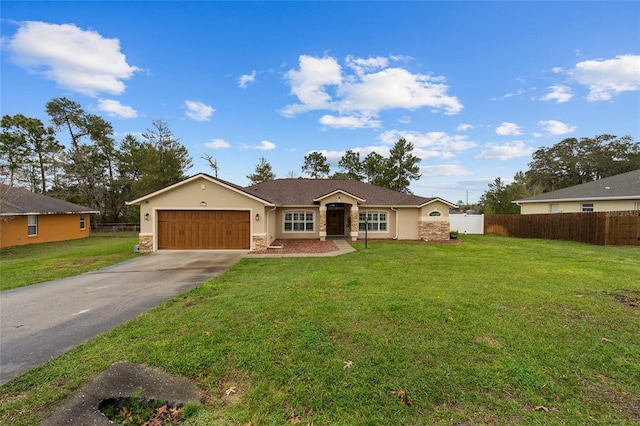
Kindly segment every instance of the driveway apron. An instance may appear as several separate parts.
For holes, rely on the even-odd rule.
[[[236,263],[247,252],[235,250],[217,251],[159,251],[99,270],[73,277],[6,291],[0,293],[0,385],[23,373],[136,316],[187,290],[197,286]]]

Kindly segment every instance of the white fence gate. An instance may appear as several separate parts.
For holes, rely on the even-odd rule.
[[[450,214],[450,231],[457,231],[462,234],[484,234],[484,215],[468,214]]]

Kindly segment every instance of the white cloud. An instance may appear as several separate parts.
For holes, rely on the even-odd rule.
[[[389,153],[389,148],[385,146],[370,146],[366,147],[360,147],[348,148],[352,151],[360,155],[361,162],[369,153],[375,152],[384,157],[388,157]],[[325,156],[330,164],[337,167],[339,160],[343,157],[347,150],[342,151],[328,150],[315,150]]]
[[[118,101],[105,99],[100,99],[98,102],[98,109],[103,112],[107,113],[108,116],[113,117],[125,119],[134,118],[138,117],[138,112],[131,107],[123,105]]]
[[[600,101],[609,100],[614,96],[622,92],[629,91],[636,91],[640,90],[640,55],[629,54],[625,55],[619,55],[612,59],[602,60],[589,60],[577,63],[574,68],[567,72],[577,82],[588,87],[590,91],[586,98],[591,101]]]
[[[403,138],[414,145],[414,154],[423,159],[430,158],[450,159],[455,157],[455,153],[467,150],[476,146],[475,142],[468,140],[468,135],[449,135],[443,132],[430,132],[424,133],[408,131],[392,130],[381,133],[380,138],[383,144],[391,146],[396,143],[399,139]]]
[[[185,103],[185,107],[187,108],[186,115],[190,118],[197,121],[209,121],[215,110],[214,108],[201,102],[186,100]]]
[[[541,127],[548,133],[555,135],[562,135],[576,131],[576,126],[571,126],[559,121],[553,120],[547,120],[545,121],[541,121],[537,124]]]
[[[424,166],[420,166],[420,172],[423,178],[428,177],[441,177],[462,176],[471,174],[471,172],[467,170],[463,167],[459,165],[451,164],[446,165]]]
[[[517,124],[508,122],[503,122],[501,126],[497,127],[495,131],[498,135],[502,136],[511,135],[521,135],[522,133],[520,128]]]
[[[100,93],[121,94],[126,89],[123,81],[130,78],[140,69],[127,63],[125,55],[121,53],[119,40],[104,38],[95,31],[81,29],[71,24],[52,24],[35,21],[20,22],[17,32],[6,44],[8,50],[14,63],[34,73],[54,81],[60,86],[72,91],[94,97]]]
[[[516,97],[521,95],[525,93],[526,91],[523,89],[519,89],[515,92],[510,92],[498,98],[499,97],[493,97],[488,100],[495,101],[497,101],[501,99],[507,99],[512,97]]]
[[[475,157],[477,159],[494,160],[494,159],[503,161],[519,157],[530,156],[533,152],[533,148],[527,147],[523,141],[513,141],[513,142],[501,145],[488,143],[486,150],[482,151],[479,155]]]
[[[249,83],[253,83],[255,82],[256,72],[254,69],[251,74],[247,75],[242,75],[238,80],[238,84],[240,88],[246,88]]]
[[[381,126],[381,121],[377,120],[374,120],[370,117],[342,116],[325,115],[320,118],[319,122],[324,125],[336,128],[349,128],[353,129],[360,128],[377,128]]]
[[[461,123],[456,129],[456,131],[465,131],[473,128],[474,127],[470,124],[465,123]]]
[[[345,61],[348,67],[352,69],[359,75],[363,75],[368,71],[372,71],[378,69],[384,68],[388,66],[388,59],[384,57],[366,58],[368,59],[361,58],[357,58],[350,55],[347,56]]]
[[[257,150],[268,151],[272,150],[276,148],[276,144],[269,141],[263,140],[259,145],[255,145],[241,144],[240,147],[242,149],[252,149]]]
[[[571,92],[571,88],[567,86],[561,85],[554,85],[549,87],[550,91],[548,94],[540,98],[540,100],[547,101],[555,101],[556,104],[567,102],[572,99],[573,95]]]
[[[265,140],[261,142],[260,145],[254,147],[254,149],[266,151],[268,151],[272,150],[276,148],[276,144],[266,140]]]
[[[347,71],[344,70],[335,58],[327,57],[319,58],[305,55],[299,57],[299,68],[290,70],[284,75],[291,88],[291,93],[298,98],[299,103],[288,105],[280,112],[287,117],[313,110],[325,110],[336,111],[345,116],[353,115],[367,117],[376,116],[381,110],[399,108],[412,110],[423,107],[429,107],[436,111],[442,111],[446,114],[456,114],[462,110],[463,106],[456,97],[446,94],[449,88],[444,82],[445,78],[422,74],[414,74],[402,68],[388,67],[389,59],[380,57],[363,59],[350,56],[346,58]]]
[[[291,93],[297,97],[301,103],[287,106],[282,112],[284,116],[291,116],[299,113],[316,109],[334,109],[331,105],[331,96],[325,92],[325,87],[331,85],[338,85],[342,83],[341,68],[335,59],[327,57],[321,58],[317,58],[305,55],[299,56],[299,70],[291,70],[287,72],[285,76],[291,87]]]
[[[443,83],[443,78],[420,74],[413,74],[403,68],[388,68],[375,73],[364,74],[341,85],[337,89],[337,93],[340,98],[339,104],[342,109],[377,112],[381,110],[399,108],[412,110],[423,107],[430,107],[436,110],[444,110],[445,114],[450,115],[458,113],[464,108],[456,97],[447,95],[448,86]]]
[[[222,139],[214,139],[210,142],[208,142],[204,144],[205,147],[215,149],[219,149],[228,148],[232,146],[227,142]]]

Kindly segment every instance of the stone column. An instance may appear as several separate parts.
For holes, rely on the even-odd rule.
[[[145,253],[152,252],[153,250],[153,234],[146,234],[140,233],[139,236],[139,252],[141,253]]]
[[[252,250],[258,251],[262,251],[267,249],[268,244],[267,243],[267,235],[265,234],[255,234],[252,236],[253,244]]]
[[[359,209],[357,205],[351,207],[350,215],[351,219],[351,227],[350,232],[351,240],[353,241],[357,241],[358,237],[359,229]]]
[[[326,205],[321,205],[319,208],[319,233],[320,239],[321,241],[325,241],[327,236],[326,227],[327,217],[326,215],[327,209]]]

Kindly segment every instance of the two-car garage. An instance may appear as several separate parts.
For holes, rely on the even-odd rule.
[[[219,210],[212,211],[194,210],[158,210],[157,215],[157,249],[183,250],[216,249],[251,249],[251,227],[249,211]]]

